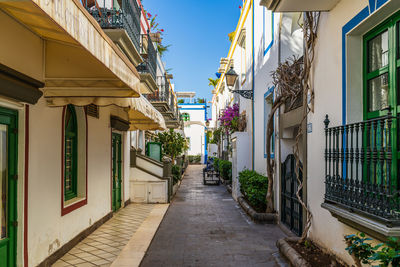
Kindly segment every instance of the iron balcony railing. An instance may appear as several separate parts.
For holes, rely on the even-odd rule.
[[[154,79],[155,80],[156,80],[157,62],[157,51],[153,43],[149,32],[145,33],[147,34],[142,34],[141,37],[141,53],[142,55],[145,59],[146,67],[146,71],[147,71],[151,74]]]
[[[146,95],[146,98],[151,102],[167,102],[168,100],[168,96],[165,92],[158,90],[154,92],[154,93]]]
[[[141,30],[140,27],[141,9],[138,4],[136,0],[122,0],[122,6],[119,10],[115,9],[103,8],[93,5],[93,1],[84,0],[85,6],[88,11],[96,20],[103,29],[125,29],[133,43],[138,51],[140,50],[140,34]],[[89,6],[89,2],[91,2],[93,6]]]
[[[388,115],[375,119],[329,128],[329,122],[328,115],[326,115],[325,124],[325,202],[337,204],[353,212],[359,213],[384,223],[390,227],[400,225],[400,200],[399,195],[400,183],[395,161],[397,150],[394,139],[397,133],[394,126],[397,120],[390,112]]]
[[[169,88],[169,83],[165,76],[158,76],[156,80],[157,81],[157,85],[159,89],[152,94],[147,95],[147,99],[152,102],[165,102],[169,103],[170,93],[168,89],[166,88]]]

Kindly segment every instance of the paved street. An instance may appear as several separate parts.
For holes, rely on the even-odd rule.
[[[190,165],[181,186],[161,224],[142,262],[141,267],[168,266],[280,266],[276,263],[277,251],[275,244],[276,240],[284,236],[283,232],[275,225],[256,225],[248,218],[226,190],[225,186],[203,186],[202,181],[202,165]]]

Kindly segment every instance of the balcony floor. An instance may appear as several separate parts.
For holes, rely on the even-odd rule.
[[[52,266],[58,267],[65,266],[111,266],[112,263],[115,266],[138,266],[144,255],[169,205],[167,204],[131,204],[115,213],[113,217],[72,249]],[[131,251],[131,245],[135,246],[135,253],[125,253]]]

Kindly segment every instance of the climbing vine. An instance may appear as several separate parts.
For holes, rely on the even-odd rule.
[[[304,46],[304,52],[303,57],[299,58],[293,57],[280,64],[276,70],[272,74],[273,82],[276,92],[276,98],[272,106],[267,125],[267,140],[271,140],[274,129],[273,121],[274,115],[279,108],[284,105],[288,106],[289,110],[293,107],[298,99],[302,97],[304,102],[302,108],[302,118],[300,122],[300,126],[296,135],[293,150],[296,161],[296,166],[295,170],[298,183],[298,187],[296,193],[296,197],[306,212],[306,223],[301,237],[298,243],[303,243],[307,237],[311,224],[312,215],[309,208],[300,195],[300,193],[304,185],[299,175],[303,170],[300,161],[300,151],[301,137],[305,134],[302,126],[313,106],[314,96],[310,78],[312,70],[312,64],[314,60],[314,49],[316,44],[318,25],[320,12],[304,12],[301,26],[303,30]],[[267,207],[266,212],[274,212],[273,203],[274,162],[271,158],[271,146],[270,142],[266,142],[267,158],[267,171],[269,179],[268,190],[266,198],[267,200]]]

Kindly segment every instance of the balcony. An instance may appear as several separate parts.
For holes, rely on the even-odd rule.
[[[116,43],[135,66],[143,61],[140,55],[140,34],[141,30],[140,26],[141,10],[136,0],[122,0],[118,2],[122,5],[117,8],[105,8],[101,7],[94,1],[83,0],[83,3],[88,11],[96,20],[108,36]]]
[[[157,77],[156,75],[157,71],[157,51],[152,41],[151,37],[149,33],[141,35],[141,40],[140,53],[144,61],[136,67],[141,77],[142,83],[145,84],[148,89],[149,93],[154,93],[157,89],[157,83],[156,85]]]
[[[325,202],[322,206],[330,210],[333,215],[346,223],[355,224],[360,228],[374,228],[375,235],[386,236],[400,233],[400,200],[399,196],[400,182],[396,166],[397,150],[395,142],[397,132],[394,126],[397,120],[390,112],[387,116],[346,125],[328,128],[329,124],[328,115],[325,120]]]
[[[178,123],[179,118],[177,110],[175,104],[174,97],[170,90],[170,83],[165,76],[157,76],[157,84],[159,89],[152,94],[146,95],[147,98],[153,105],[163,116],[166,122],[167,128],[175,128],[179,127],[179,121]]]

